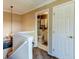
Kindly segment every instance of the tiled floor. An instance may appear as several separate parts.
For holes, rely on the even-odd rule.
[[[39,48],[33,48],[33,59],[59,59],[55,57],[53,57],[47,54],[47,52]]]

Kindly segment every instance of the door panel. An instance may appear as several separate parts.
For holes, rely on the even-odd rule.
[[[55,6],[53,9],[53,15],[54,13],[53,18],[53,23],[52,27],[53,25],[52,30],[53,28],[52,33],[53,31],[52,35],[53,33],[52,39],[53,37],[53,44],[52,42],[53,47],[52,51],[53,55],[54,55],[61,59],[74,59],[74,28],[75,28],[74,24],[75,26],[74,21],[74,3],[72,2],[69,2],[62,4],[58,6]]]

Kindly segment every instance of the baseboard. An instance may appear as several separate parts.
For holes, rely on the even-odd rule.
[[[37,45],[33,45],[33,47],[37,47]]]
[[[48,52],[48,54],[51,56],[55,56],[53,54]]]
[[[51,53],[48,53],[48,54],[56,59],[60,59],[58,58],[53,54]]]

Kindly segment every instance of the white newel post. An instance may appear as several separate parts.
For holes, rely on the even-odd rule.
[[[29,55],[29,59],[32,59],[32,46],[33,36],[32,36],[28,38],[28,55],[29,53],[28,57]]]

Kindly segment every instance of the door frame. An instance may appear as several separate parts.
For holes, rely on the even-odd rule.
[[[41,14],[43,12],[47,11],[48,13],[48,47],[47,51],[49,51],[49,9],[45,9],[43,10],[37,11],[35,14],[35,46],[33,47],[38,47],[38,40],[37,27],[38,27],[37,24],[37,15]]]

